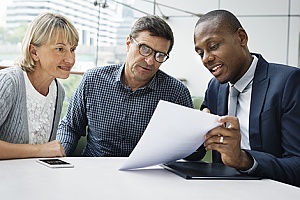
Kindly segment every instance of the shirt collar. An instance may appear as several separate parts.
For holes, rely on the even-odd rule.
[[[246,87],[252,82],[254,75],[258,60],[258,58],[256,56],[252,55],[253,59],[251,64],[249,68],[245,74],[234,84],[234,86],[239,92],[243,92]],[[231,85],[233,84],[229,83],[230,86],[233,86]]]
[[[120,66],[116,72],[115,81],[116,82],[121,82],[121,78],[122,72],[125,66],[125,63],[121,65],[121,68]]]

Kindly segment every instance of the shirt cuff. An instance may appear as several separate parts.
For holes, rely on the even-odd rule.
[[[251,156],[254,162],[253,163],[252,167],[250,169],[246,170],[239,170],[241,173],[245,173],[249,174],[255,171],[258,165],[258,164],[254,157]]]

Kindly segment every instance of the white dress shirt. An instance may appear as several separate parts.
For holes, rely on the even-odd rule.
[[[251,100],[252,84],[254,75],[256,67],[258,60],[255,56],[252,56],[253,58],[252,64],[250,66],[248,70],[234,85],[234,86],[240,93],[238,97],[237,110],[236,114],[237,113],[236,117],[238,118],[240,123],[241,137],[241,148],[244,149],[249,149],[250,151],[249,132],[249,126],[250,104]]]

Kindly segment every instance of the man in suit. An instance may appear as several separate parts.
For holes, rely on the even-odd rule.
[[[223,10],[216,10],[207,13],[199,19],[195,26],[194,35],[195,50],[200,56],[204,66],[215,76],[209,83],[201,109],[220,116],[219,120],[223,125],[208,132],[204,143],[197,154],[191,155],[188,159],[202,158],[206,150],[213,150],[213,162],[222,162],[226,165],[235,168],[243,173],[279,181],[300,187],[300,72],[298,68],[279,64],[269,63],[259,54],[250,53],[247,45],[248,37],[246,32],[236,17],[230,12]],[[236,116],[228,116],[229,87],[234,87],[239,91]]]

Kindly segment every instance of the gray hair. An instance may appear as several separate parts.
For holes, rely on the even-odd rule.
[[[130,36],[134,38],[138,36],[139,32],[145,31],[149,31],[151,36],[155,36],[164,38],[170,41],[170,46],[167,53],[169,54],[171,51],[174,44],[174,38],[172,30],[170,26],[161,18],[157,16],[153,15],[148,15],[140,18],[136,21],[131,29]]]

